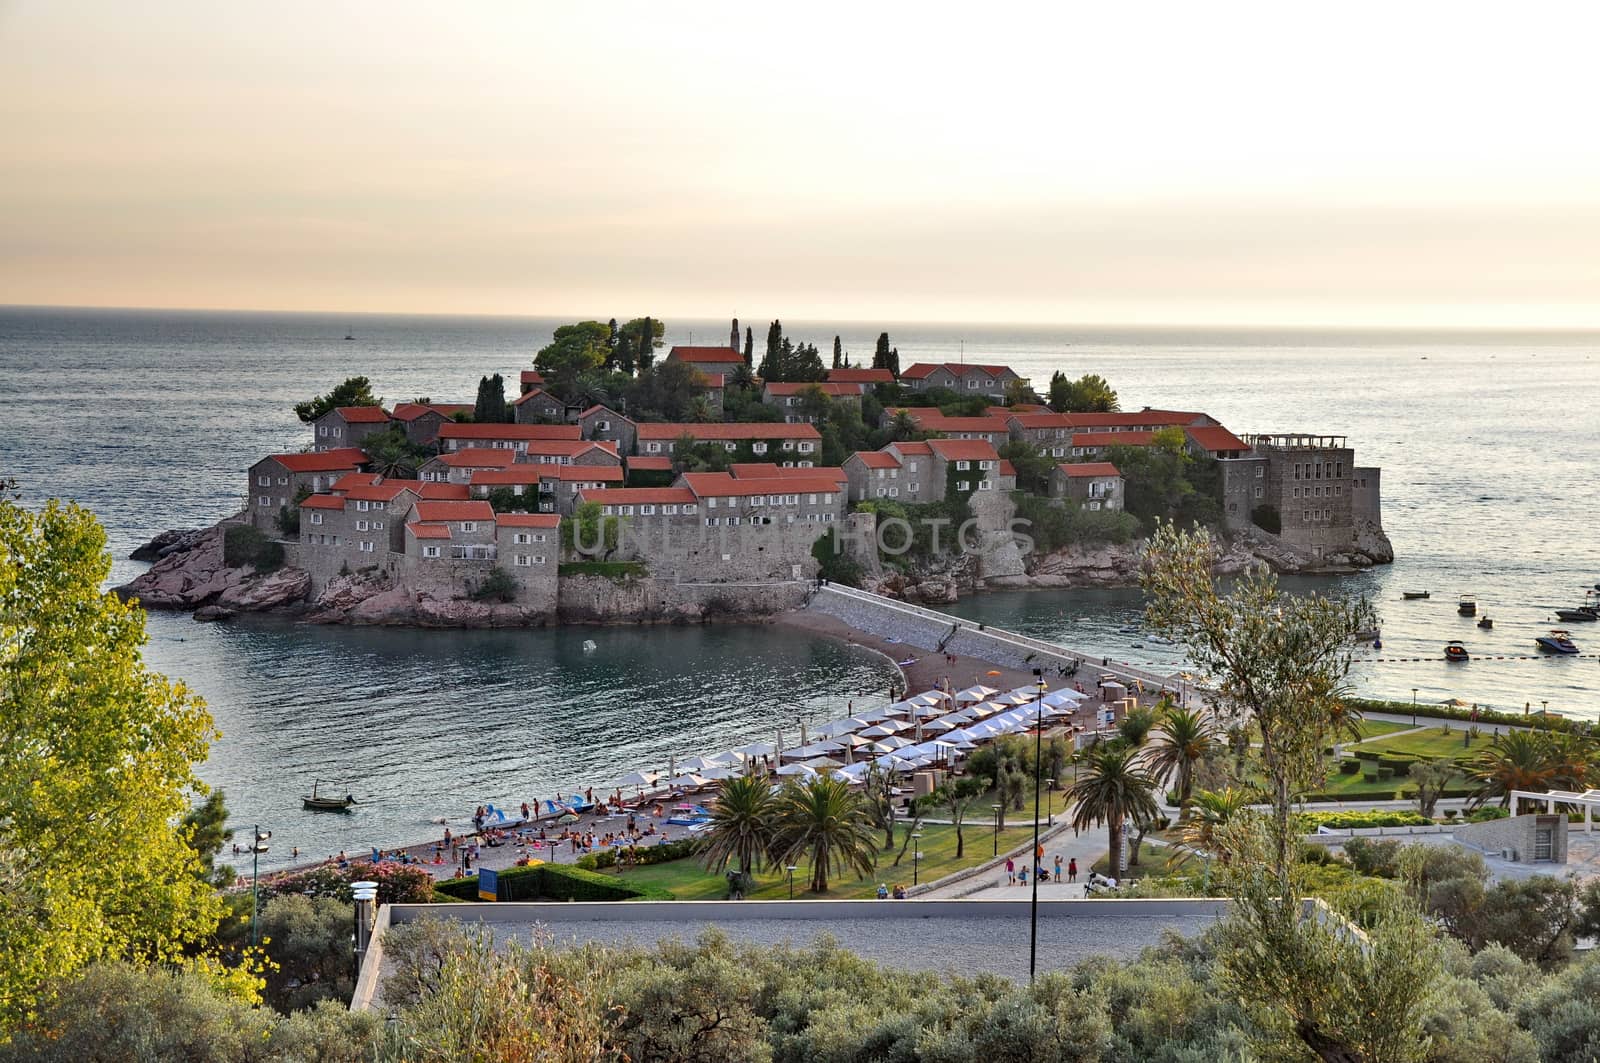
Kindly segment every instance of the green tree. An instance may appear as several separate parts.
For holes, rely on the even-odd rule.
[[[624,324],[619,331],[619,338],[626,336],[634,354],[637,365],[640,370],[651,367],[654,363],[656,350],[663,346],[665,330],[664,322],[650,317],[634,318]],[[633,372],[632,367],[620,367],[625,372]]]
[[[373,471],[387,479],[409,479],[415,477],[420,466],[431,457],[429,449],[412,441],[399,426],[392,426],[382,431],[371,433],[362,440],[361,447],[370,460]]]
[[[753,329],[748,325],[745,330],[745,337],[743,351],[743,360],[747,369],[753,370]]]
[[[148,670],[140,657],[145,635],[142,610],[102,590],[111,570],[103,530],[88,510],[51,501],[37,513],[0,498],[0,736],[0,926],[0,1032],[30,1013],[41,984],[99,959],[172,960],[212,933],[222,906],[205,877],[206,866],[179,825],[193,795],[205,792],[190,765],[204,759],[215,729],[202,701],[183,686]]]
[[[766,344],[766,351],[756,374],[765,382],[782,382],[787,379],[784,375],[783,334],[781,320],[775,319],[769,326]]]
[[[1085,768],[1077,781],[1068,788],[1068,797],[1074,803],[1072,823],[1076,830],[1091,829],[1102,820],[1107,825],[1109,846],[1113,866],[1119,873],[1127,867],[1123,843],[1127,821],[1141,822],[1155,819],[1160,812],[1153,795],[1156,783],[1139,763],[1137,749],[1113,742],[1100,744],[1084,752]]]
[[[1113,412],[1120,408],[1117,394],[1103,378],[1094,374],[1086,374],[1074,382],[1058,371],[1052,374],[1048,405],[1058,412],[1072,413]]]
[[[480,377],[473,413],[473,420],[478,423],[504,423],[511,420],[511,411],[505,398],[504,381],[500,373],[496,373],[491,376]]]
[[[1015,469],[1018,489],[1029,494],[1043,496],[1049,493],[1051,477],[1057,465],[1056,461],[1041,452],[1033,445],[1024,441],[1013,441],[1003,444],[998,450],[1002,458],[1011,462]]]
[[[603,515],[599,502],[584,502],[576,507],[572,516],[562,518],[559,528],[563,549],[568,556],[580,556],[592,560],[607,560],[618,547],[620,539],[620,517]]]
[[[272,898],[263,905],[259,932],[267,955],[272,962],[266,973],[265,1001],[282,1012],[300,1011],[322,1000],[348,1002],[354,990],[355,971],[351,940],[353,917],[352,903],[331,898],[290,894]]]
[[[1420,813],[1427,818],[1432,818],[1438,801],[1456,774],[1456,768],[1451,762],[1440,760],[1413,764],[1408,773],[1409,780],[1418,787],[1416,797]]]
[[[1180,810],[1186,815],[1192,792],[1196,768],[1215,751],[1219,743],[1215,726],[1206,715],[1197,710],[1187,710],[1169,704],[1162,715],[1159,726],[1145,754],[1145,764],[1160,779],[1176,776]]]
[[[964,857],[964,825],[969,814],[985,797],[992,785],[990,778],[981,776],[965,775],[945,784],[934,792],[935,799],[947,808],[957,837],[957,848],[955,857],[958,861]]]
[[[1534,792],[1548,791],[1554,782],[1557,771],[1547,735],[1538,732],[1515,730],[1498,736],[1464,765],[1467,777],[1478,784],[1469,806],[1475,808],[1493,798],[1498,798],[1500,807],[1508,807],[1513,789]]]
[[[296,404],[295,413],[302,422],[311,423],[335,408],[362,406],[379,406],[383,401],[372,394],[369,378],[363,376],[348,378],[328,393]]]
[[[872,368],[879,369],[894,369],[891,363],[891,352],[889,336],[887,332],[882,332],[877,339],[875,344]]]
[[[1143,746],[1156,726],[1158,719],[1154,710],[1147,707],[1138,707],[1127,713],[1117,726],[1118,736],[1129,745],[1135,747]]]
[[[184,815],[180,830],[197,856],[202,877],[220,889],[232,885],[235,875],[234,868],[216,863],[224,845],[231,841],[234,832],[226,826],[228,814],[222,789],[215,789]]]
[[[841,337],[836,335],[833,342],[832,361],[832,368],[836,369],[843,368],[845,363],[842,345]]]
[[[602,368],[610,355],[608,344],[610,330],[606,324],[591,320],[556,327],[551,343],[540,349],[535,358],[535,365],[545,377],[547,390],[565,400],[577,392],[580,379]]]
[[[772,852],[775,859],[787,863],[796,863],[802,857],[810,862],[810,890],[817,894],[827,893],[830,877],[853,870],[861,876],[869,874],[875,866],[877,853],[872,826],[864,801],[844,781],[819,775],[804,783],[789,783],[779,794],[776,827]]]
[[[805,343],[789,346],[786,338],[784,379],[797,382],[815,382],[825,380],[826,370],[818,349],[813,343]]]
[[[740,890],[749,891],[754,886],[754,874],[770,850],[774,836],[777,804],[766,777],[747,775],[725,780],[711,809],[712,817],[706,840],[703,860],[707,869],[720,873],[725,872],[730,862],[738,862]]]
[[[1180,835],[1184,845],[1192,851],[1227,862],[1232,854],[1224,847],[1227,826],[1249,806],[1253,796],[1247,790],[1230,786],[1220,791],[1198,790],[1192,796],[1186,810],[1189,814]]]

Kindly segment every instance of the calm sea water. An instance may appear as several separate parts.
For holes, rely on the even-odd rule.
[[[503,633],[310,630],[279,624],[198,625],[185,617],[152,615],[149,661],[204,693],[225,732],[203,774],[227,788],[237,823],[259,820],[278,831],[274,859],[294,845],[311,854],[428,834],[433,816],[461,819],[479,801],[516,802],[681,754],[699,753],[831,716],[887,682],[880,662],[790,631],[754,628],[616,629]],[[903,360],[1005,361],[1044,384],[1053,368],[1106,375],[1129,409],[1147,405],[1205,409],[1237,431],[1306,431],[1350,436],[1360,462],[1384,467],[1385,523],[1400,558],[1395,565],[1345,579],[1292,581],[1297,588],[1357,590],[1379,604],[1387,657],[1437,656],[1445,639],[1462,637],[1477,655],[1529,655],[1554,606],[1578,602],[1600,576],[1594,476],[1600,468],[1600,336],[1589,334],[1473,334],[888,326]],[[246,467],[262,454],[307,443],[291,403],[364,372],[385,399],[471,400],[480,374],[524,369],[558,320],[0,309],[0,396],[9,426],[0,471],[21,481],[27,499],[75,498],[106,522],[120,583],[143,567],[120,558],[161,528],[206,524],[240,507]],[[1504,707],[1528,703],[1600,717],[1600,661],[1588,659],[1363,664],[1356,682],[1367,693],[1435,701],[1454,696]],[[1138,623],[1136,591],[1000,593],[961,603],[960,612],[1125,658],[1178,666],[1172,650],[1118,630]],[[295,795],[317,777],[371,798],[352,818],[302,814]],[[790,322],[788,332],[827,349],[835,332],[854,355],[869,357],[879,326]],[[728,324],[669,321],[667,342],[721,342]],[[1487,634],[1455,616],[1454,596],[1474,592],[1497,627]],[[1600,624],[1573,630],[1585,653],[1600,652]],[[1401,603],[1405,589],[1431,589],[1431,602]]]

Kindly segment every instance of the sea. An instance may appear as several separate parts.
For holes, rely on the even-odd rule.
[[[786,322],[786,334],[828,351],[836,334],[852,359],[868,362],[878,333],[888,331],[904,366],[919,360],[1007,363],[1043,387],[1054,370],[1107,377],[1128,410],[1148,406],[1204,410],[1238,433],[1301,432],[1348,436],[1358,464],[1382,467],[1383,517],[1397,561],[1353,576],[1285,579],[1291,591],[1363,595],[1377,608],[1383,647],[1360,646],[1350,683],[1357,693],[1401,701],[1449,701],[1600,718],[1600,625],[1558,625],[1551,610],[1583,603],[1600,581],[1600,333],[1307,330]],[[225,791],[234,826],[275,832],[264,866],[426,839],[486,802],[508,807],[612,780],[628,771],[784,735],[884,700],[891,676],[883,659],[791,629],[766,625],[473,632],[310,628],[259,617],[221,626],[154,612],[145,660],[205,696],[222,733],[199,774]],[[251,462],[310,442],[291,405],[360,373],[385,400],[473,401],[479,377],[498,372],[512,382],[564,319],[0,307],[0,403],[9,429],[0,445],[0,476],[18,480],[25,505],[66,498],[92,509],[106,526],[116,584],[143,570],[126,555],[159,530],[208,524],[241,508]],[[1121,660],[1183,672],[1182,652],[1143,628],[1137,589],[1005,591],[963,599],[954,612]],[[667,320],[666,343],[725,343],[730,322]],[[350,815],[304,813],[298,797],[314,785],[359,798]],[[1557,659],[1537,653],[1533,639],[1554,626],[1569,626],[1584,655]],[[1458,595],[1474,594],[1492,631],[1456,615]],[[1450,665],[1440,658],[1445,640],[1463,639],[1474,660]],[[767,321],[750,321],[761,343]]]

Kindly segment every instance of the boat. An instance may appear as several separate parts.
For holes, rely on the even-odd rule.
[[[1486,615],[1478,620],[1477,625],[1481,629],[1493,629],[1493,620]]]
[[[1571,622],[1593,622],[1600,619],[1600,614],[1592,607],[1585,606],[1572,609],[1557,609],[1553,611],[1560,620]]]
[[[1565,630],[1553,629],[1546,635],[1537,637],[1535,641],[1542,650],[1553,653],[1568,655],[1576,655],[1579,651]]]
[[[356,799],[348,793],[341,797],[322,796],[318,794],[319,781],[314,781],[313,790],[310,795],[301,795],[305,810],[322,811],[347,811],[356,803]]]
[[[1429,599],[1431,595],[1429,591],[1407,591],[1402,594],[1404,600],[1418,600]]]
[[[1470,654],[1462,643],[1457,640],[1452,640],[1445,645],[1445,660],[1455,662],[1465,662],[1470,660]]]
[[[1365,629],[1353,633],[1351,637],[1352,641],[1361,642],[1370,642],[1377,641],[1380,637],[1380,631],[1377,629]]]
[[[344,341],[354,341],[355,337],[351,334],[347,333],[345,337],[344,336]]]
[[[1476,614],[1477,607],[1475,596],[1470,594],[1460,595],[1458,603],[1458,613],[1463,616],[1472,616]]]

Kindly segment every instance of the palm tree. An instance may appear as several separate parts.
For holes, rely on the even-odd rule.
[[[1157,782],[1140,766],[1138,750],[1108,742],[1091,748],[1084,759],[1088,770],[1068,790],[1069,799],[1074,802],[1073,827],[1079,830],[1091,828],[1104,819],[1108,827],[1111,857],[1120,874],[1127,868],[1122,858],[1122,843],[1126,821],[1147,822],[1155,819],[1160,812],[1152,794]]]
[[[777,799],[776,829],[770,853],[775,860],[795,864],[802,855],[810,861],[811,874],[810,890],[819,894],[827,892],[830,874],[853,870],[864,876],[874,869],[878,852],[875,833],[862,799],[841,780],[820,776],[803,783],[789,783]]]
[[[1359,709],[1352,705],[1348,699],[1338,698],[1329,709],[1331,732],[1334,741],[1348,740],[1353,743],[1361,741],[1363,737],[1362,730],[1363,716]]]
[[[1226,863],[1230,854],[1221,848],[1220,831],[1241,811],[1247,807],[1251,799],[1251,793],[1244,789],[1229,787],[1220,791],[1200,790],[1194,794],[1190,808],[1191,814],[1181,834],[1184,846],[1193,852],[1218,856]]]
[[[712,807],[711,824],[707,834],[704,862],[708,870],[725,873],[729,862],[738,861],[740,886],[747,891],[753,885],[753,873],[769,852],[773,840],[777,804],[764,777],[740,776],[725,780]]]
[[[1143,763],[1157,779],[1163,780],[1176,773],[1181,818],[1187,814],[1197,766],[1217,748],[1218,740],[1216,728],[1205,715],[1198,711],[1169,706],[1163,715],[1160,731],[1155,734],[1143,755]]]
[[[1128,713],[1117,727],[1119,736],[1131,746],[1143,746],[1157,722],[1157,715],[1153,710],[1145,708],[1136,708]]]
[[[1547,791],[1560,772],[1547,736],[1532,731],[1512,731],[1495,739],[1465,765],[1466,775],[1478,782],[1478,788],[1471,800],[1471,807],[1476,808],[1492,797],[1499,797],[1502,808],[1509,805],[1512,790]]]

